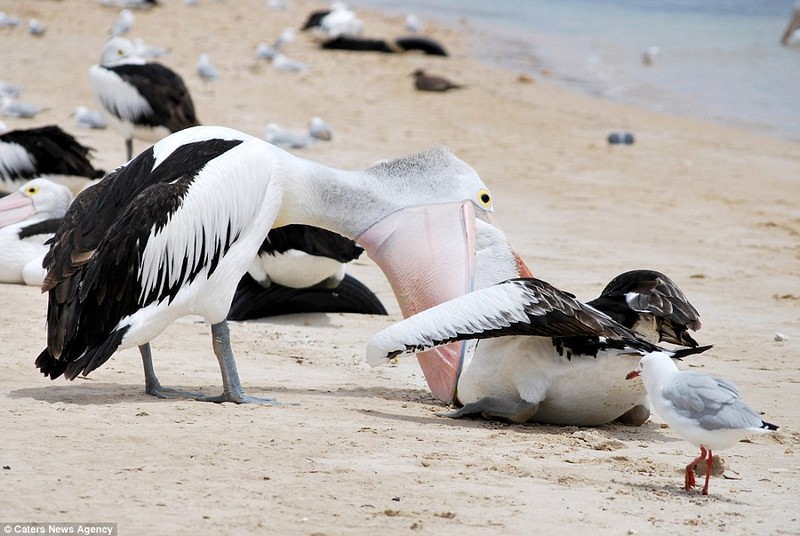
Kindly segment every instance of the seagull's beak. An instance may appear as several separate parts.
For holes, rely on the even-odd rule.
[[[638,370],[633,370],[626,375],[626,380],[629,380],[640,376],[640,371]]]
[[[30,197],[26,196],[20,192],[16,192],[6,196],[0,200],[0,227],[2,227],[28,218],[36,213],[33,202]]]
[[[472,202],[466,201],[461,203],[428,205],[409,208],[397,212],[378,222],[356,239],[363,246],[370,257],[380,266],[390,283],[405,318],[473,290],[476,244],[476,217],[490,224],[489,213],[477,212]],[[467,344],[461,341],[416,354],[433,396],[447,403],[453,402]],[[524,265],[517,255],[518,262]]]

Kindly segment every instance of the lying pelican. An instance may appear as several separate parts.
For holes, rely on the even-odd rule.
[[[16,192],[0,199],[0,283],[13,283],[40,286],[44,278],[42,260],[49,248],[44,242],[51,238],[72,200],[72,194],[68,187],[42,178],[37,178],[27,182]]]
[[[453,387],[433,392],[439,399],[463,406],[448,415],[456,418],[473,414],[519,422],[537,422],[564,425],[597,425],[616,420],[639,425],[649,417],[649,407],[643,385],[624,381],[624,376],[646,353],[663,350],[654,344],[661,340],[690,347],[665,353],[677,358],[705,351],[709,346],[699,347],[686,330],[701,327],[697,313],[674,282],[655,271],[633,271],[620,275],[609,284],[597,300],[584,304],[571,295],[533,277],[526,277],[501,231],[478,222],[478,241],[475,291],[421,312],[378,333],[370,341],[366,355],[374,366],[402,353],[438,348],[449,341],[451,362],[435,361],[425,373],[428,380],[438,377],[437,385]]]
[[[342,312],[387,315],[386,311],[378,297],[358,280],[346,273],[346,265],[360,256],[363,250],[351,240],[330,231],[304,225],[288,225],[270,231],[259,249],[259,253],[248,272],[239,283],[228,316],[228,320],[245,320],[285,314],[312,312]]]
[[[49,272],[42,288],[48,292],[48,345],[36,360],[36,366],[49,378],[84,376],[105,363],[118,349],[139,346],[143,358],[147,393],[159,396],[187,396],[161,387],[152,368],[150,342],[177,318],[190,314],[202,315],[211,325],[213,346],[222,374],[223,394],[200,399],[209,401],[270,402],[245,395],[240,383],[231,346],[226,318],[238,281],[250,267],[270,228],[296,223],[324,228],[363,243],[368,254],[380,257],[394,279],[421,278],[427,282],[397,293],[398,302],[411,311],[464,293],[471,278],[469,266],[476,222],[488,222],[493,209],[491,195],[474,170],[443,148],[376,164],[362,171],[341,171],[292,155],[260,139],[223,127],[193,127],[170,135],[77,196],[57,232],[44,264]]]

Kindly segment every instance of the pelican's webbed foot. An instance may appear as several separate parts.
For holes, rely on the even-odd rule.
[[[475,402],[469,403],[456,410],[451,412],[438,413],[436,415],[453,418],[461,418],[475,415],[479,415],[486,419],[500,419],[520,424],[529,421],[535,415],[538,410],[538,403],[533,403],[523,400],[516,400],[500,398],[488,397]]]

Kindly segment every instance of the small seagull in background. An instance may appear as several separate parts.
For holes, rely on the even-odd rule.
[[[211,62],[207,53],[200,53],[196,65],[196,70],[198,75],[206,85],[218,79],[218,72],[215,66]]]
[[[265,134],[264,139],[273,145],[298,149],[304,148],[310,145],[313,141],[312,136],[307,132],[297,132],[286,129],[275,123],[269,123],[265,128]]]
[[[285,0],[267,0],[266,4],[268,8],[275,9],[285,9],[289,6]]]
[[[413,34],[421,32],[422,26],[421,22],[417,16],[413,14],[408,14],[405,19],[405,24],[406,30]]]
[[[649,66],[653,64],[656,58],[660,53],[659,47],[655,46],[651,46],[645,50],[642,54],[642,63]]]
[[[15,27],[20,25],[24,21],[20,16],[10,15],[0,10],[0,27]]]
[[[140,57],[148,59],[157,59],[169,53],[167,48],[149,45],[141,38],[136,38],[132,40],[136,54]]]
[[[30,18],[28,24],[28,31],[30,35],[36,36],[40,36],[44,35],[46,28],[41,22],[34,18]]]
[[[276,70],[288,72],[305,72],[309,68],[307,64],[294,60],[290,59],[281,53],[276,53],[271,60],[273,66]]]
[[[130,9],[123,9],[113,24],[110,30],[110,34],[112,37],[117,36],[121,36],[127,33],[132,29],[135,22],[135,17]]]
[[[317,116],[311,118],[309,125],[309,134],[315,139],[325,141],[330,141],[333,137],[333,130],[331,126],[321,118]]]
[[[26,103],[16,101],[14,98],[7,96],[3,96],[0,100],[0,113],[5,116],[19,118],[32,118],[41,112],[48,109],[37,105]]]
[[[76,126],[83,128],[96,129],[107,129],[108,123],[100,112],[95,110],[91,110],[84,106],[77,106],[73,113],[74,119]]]
[[[703,461],[707,464],[702,494],[707,496],[713,461],[712,450],[728,448],[750,435],[775,431],[780,427],[762,420],[758,413],[743,402],[738,388],[727,380],[695,371],[680,371],[671,357],[664,352],[650,352],[642,358],[638,367],[625,377],[629,380],[640,376],[655,410],[674,432],[701,449],[701,454],[685,468],[685,490],[690,491],[696,486],[695,467]]]
[[[285,45],[293,41],[295,37],[295,30],[292,28],[286,27],[271,45],[263,42],[258,44],[256,52],[258,58],[268,60],[272,60],[280,51]]]
[[[7,97],[18,98],[21,92],[21,86],[12,83],[7,81],[0,80],[0,97]]]
[[[411,74],[415,79],[415,86],[417,90],[423,91],[442,92],[463,87],[461,84],[456,84],[445,78],[440,76],[426,74],[423,69],[417,69]]]

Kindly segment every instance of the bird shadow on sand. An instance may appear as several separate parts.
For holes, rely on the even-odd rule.
[[[720,482],[725,480],[718,478],[712,478],[709,495],[702,495],[699,488],[688,493],[680,484],[682,480],[676,478],[675,482],[662,484],[644,483],[637,483],[616,479],[612,479],[613,483],[631,488],[637,492],[650,494],[656,497],[660,500],[676,500],[684,504],[689,503],[693,505],[702,506],[711,503],[721,503],[733,505],[747,505],[748,503],[728,494],[723,490],[715,493],[713,488],[716,481],[717,487],[721,487]]]
[[[75,382],[64,385],[47,385],[40,387],[29,387],[12,390],[7,394],[10,399],[32,399],[53,404],[58,403],[82,405],[103,405],[134,402],[139,403],[166,403],[177,400],[193,400],[188,398],[161,399],[145,393],[143,384],[126,384],[94,381],[90,378],[77,378]],[[301,389],[271,386],[261,386],[247,385],[246,389],[248,394],[263,397],[290,398],[293,394],[299,396],[324,396],[332,399],[344,397],[371,398],[432,405],[437,403],[433,397],[415,389],[367,387],[363,388]],[[221,385],[176,385],[171,384],[167,386],[180,390],[197,392],[207,395],[218,395],[222,389]],[[299,405],[287,402],[286,405]]]

